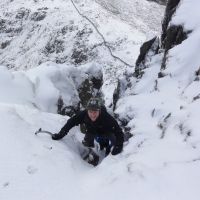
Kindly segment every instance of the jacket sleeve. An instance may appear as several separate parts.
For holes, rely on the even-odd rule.
[[[124,139],[124,135],[122,130],[117,121],[111,116],[112,122],[112,131],[115,135],[116,137],[116,145],[123,146]]]
[[[62,127],[59,133],[61,135],[64,137],[69,131],[69,130],[75,126],[76,126],[82,123],[84,119],[86,113],[85,109],[84,111],[81,111],[74,116],[69,119],[68,120],[66,124]]]

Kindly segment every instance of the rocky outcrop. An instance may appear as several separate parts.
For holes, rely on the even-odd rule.
[[[164,50],[164,55],[161,67],[161,69],[165,69],[166,67],[166,63],[168,50],[169,50],[175,46],[182,43],[183,40],[187,39],[187,36],[189,32],[185,32],[182,26],[181,25],[179,26],[170,26],[167,30],[165,39],[162,42],[162,47]]]
[[[97,75],[99,76],[92,75],[87,78],[78,86],[77,91],[80,101],[77,103],[73,103],[73,105],[66,105],[63,100],[62,96],[59,97],[57,104],[57,113],[63,115],[73,116],[78,111],[86,107],[88,101],[91,97],[96,96],[100,97],[102,96],[101,92],[101,88],[103,84],[103,78],[102,73],[101,75]]]
[[[161,41],[163,42],[165,40],[167,33],[168,25],[171,20],[172,16],[176,10],[177,5],[179,4],[180,0],[168,0],[166,7],[165,13],[162,25],[162,30]]]
[[[47,12],[42,9],[38,10],[38,11],[33,13],[30,17],[31,20],[34,21],[39,21],[43,20],[46,16]]]
[[[102,76],[100,77],[92,77],[87,79],[82,83],[78,89],[79,96],[81,105],[84,107],[86,107],[88,101],[91,97],[96,96],[101,96],[101,92],[100,91],[101,87],[103,84],[103,78]]]
[[[164,69],[166,68],[166,63],[168,51],[175,46],[181,44],[187,37],[188,33],[190,33],[190,31],[185,31],[182,25],[169,25],[170,22],[174,13],[175,13],[176,9],[180,2],[180,0],[168,0],[167,3],[164,18],[162,24],[162,30],[161,41],[157,40],[159,39],[154,38],[151,40],[146,42],[141,46],[140,50],[140,54],[136,62],[134,75],[138,78],[142,77],[143,73],[144,73],[144,69],[148,67],[148,58],[158,53],[159,52],[163,52],[164,54],[162,61],[161,67],[161,71]],[[158,78],[161,78],[165,75],[161,72],[158,74]]]
[[[80,104],[73,105],[73,106],[71,105],[67,106],[65,105],[63,100],[62,97],[63,96],[60,96],[57,103],[57,113],[62,115],[66,115],[71,117],[80,110]]]
[[[162,48],[166,50],[167,51],[175,46],[179,44],[184,40],[187,38],[187,32],[184,32],[183,28],[180,24],[180,26],[175,26],[173,25],[171,26],[167,29],[165,38],[162,42]]]
[[[181,25],[176,26],[174,25],[169,26],[169,22],[170,22],[172,17],[175,12],[180,0],[168,0],[166,8],[165,13],[164,19],[162,25],[161,46],[162,49],[164,49],[164,55],[161,67],[161,69],[165,69],[166,67],[167,54],[169,50],[170,49],[179,44],[182,43],[183,40],[187,39],[187,34],[188,36],[189,31],[186,32]],[[161,76],[158,77],[162,77],[162,74]]]
[[[135,73],[134,73],[137,78],[141,77],[143,75],[143,71],[146,67],[147,69],[146,63],[149,57],[154,55],[158,53],[159,47],[159,39],[156,37],[154,37],[154,38],[146,42],[142,45],[140,49],[140,53],[138,58],[136,62],[135,71]]]

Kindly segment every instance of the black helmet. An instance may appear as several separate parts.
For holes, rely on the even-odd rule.
[[[101,108],[101,104],[102,106],[101,100],[98,98],[91,98],[88,102],[87,106],[87,110],[100,110]]]

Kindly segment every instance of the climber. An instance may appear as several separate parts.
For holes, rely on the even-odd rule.
[[[59,133],[51,135],[53,140],[58,140],[63,138],[64,136],[68,134],[69,130],[73,127],[77,125],[84,124],[85,128],[85,136],[83,141],[82,142],[83,145],[87,147],[94,147],[94,139],[100,146],[100,150],[106,149],[105,150],[107,155],[111,152],[112,155],[115,155],[120,154],[123,148],[123,143],[124,139],[122,130],[115,119],[107,112],[105,106],[101,104],[101,99],[97,98],[91,98],[88,103],[86,109],[77,113],[76,115],[70,118],[60,131]]]

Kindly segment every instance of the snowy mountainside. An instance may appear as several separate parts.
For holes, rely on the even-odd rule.
[[[200,116],[199,111],[200,102],[199,97],[200,90],[199,73],[200,60],[198,55],[199,49],[198,41],[199,33],[199,12],[193,6],[200,3],[194,0],[190,2],[182,0],[180,3],[176,12],[175,12],[169,25],[183,26],[183,30],[188,33],[187,38],[178,45],[170,49],[167,53],[167,58],[165,68],[161,68],[164,55],[162,51],[158,54],[146,60],[144,72],[141,78],[131,80],[131,87],[126,90],[118,102],[116,111],[123,119],[129,119],[128,126],[132,127],[133,132],[135,136],[132,141],[140,139],[138,146],[141,152],[146,152],[149,158],[141,159],[142,164],[144,161],[148,165],[152,164],[160,169],[170,170],[169,176],[171,180],[170,183],[165,183],[168,187],[168,192],[163,196],[158,197],[155,199],[198,199],[199,194],[197,190],[197,186],[199,181],[200,172],[195,170],[200,166],[200,153],[199,155],[200,142],[198,121]],[[156,156],[159,160],[152,162],[152,156],[154,160]],[[188,9],[193,11],[188,14]],[[163,76],[158,76],[161,71]],[[179,194],[175,197],[176,192]],[[177,171],[173,169],[177,167]]]
[[[138,4],[138,0],[129,1],[125,3],[129,17],[132,21],[139,25],[133,26],[122,19],[127,17],[123,15],[123,9],[118,16],[114,15],[104,8],[94,0],[75,1],[67,0],[25,1],[20,0],[14,1],[5,0],[0,2],[0,19],[1,32],[0,43],[0,64],[6,66],[10,69],[16,70],[33,68],[45,62],[50,61],[60,64],[64,63],[68,65],[76,66],[80,66],[96,64],[102,66],[103,82],[104,80],[103,91],[107,90],[111,93],[104,93],[106,105],[110,106],[112,102],[111,98],[117,86],[117,78],[121,77],[126,71],[127,66],[133,67],[139,53],[140,45],[149,37],[146,33],[152,33],[149,35],[155,35],[159,33],[160,29],[155,27],[160,27],[164,7],[144,0],[140,1],[146,7],[151,10],[148,22],[143,14],[136,9],[131,9]],[[151,22],[156,25],[150,28],[147,24]],[[121,2],[117,8],[121,9],[122,5]],[[141,14],[140,19],[135,17]]]
[[[46,61],[51,61],[59,63],[81,64],[90,62],[94,59],[102,64],[109,63],[108,60],[114,65],[113,59],[105,45],[102,38],[95,29],[96,27],[105,39],[108,45],[112,50],[113,54],[120,57],[131,65],[135,65],[134,64],[139,47],[146,39],[146,33],[152,32],[154,35],[158,33],[159,29],[156,29],[147,27],[148,21],[147,22],[140,20],[143,25],[136,27],[130,26],[119,19],[121,15],[119,17],[113,15],[94,1],[89,0],[80,1],[60,0],[30,1],[26,0],[24,1],[20,0],[14,1],[5,0],[0,2],[1,15],[0,16],[1,36],[1,47],[0,52],[1,64],[6,65],[10,68],[20,69],[25,69],[35,67]],[[155,4],[143,1],[146,7],[151,8],[151,17],[149,17],[153,24],[161,23],[161,19],[164,7],[158,6],[151,7]],[[134,9],[128,16],[133,21],[139,21],[136,17],[141,13]],[[137,0],[124,4],[130,7],[130,11],[136,5]],[[117,9],[121,8],[123,4],[120,4]],[[157,15],[157,19],[152,17]],[[104,60],[102,60],[102,52]],[[143,15],[141,14],[141,20]],[[94,27],[91,22],[95,25]],[[147,28],[142,28],[143,26]]]
[[[136,29],[139,30],[145,34],[147,38],[151,38],[156,35],[155,34],[155,33],[159,33],[161,30],[161,26],[156,26],[161,23],[160,15],[161,16],[163,16],[164,7],[162,7],[159,5],[155,3],[150,3],[146,1],[133,0],[135,1],[129,0],[124,1],[116,0],[96,0],[100,5],[111,12],[116,16],[122,20],[129,24]],[[155,10],[156,12],[153,11]]]

